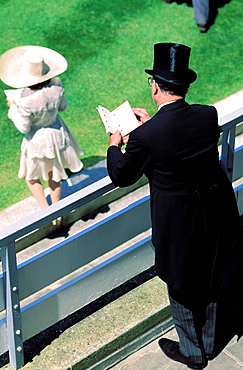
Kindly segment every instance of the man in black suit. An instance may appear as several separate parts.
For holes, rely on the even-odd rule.
[[[179,338],[179,343],[165,338],[160,339],[159,344],[163,352],[169,357],[194,369],[202,369],[207,366],[208,360],[213,358],[217,350],[216,335],[216,321],[220,299],[229,292],[237,290],[242,281],[240,276],[242,257],[240,240],[241,236],[240,220],[232,186],[219,163],[217,143],[219,138],[219,131],[217,113],[215,107],[200,105],[190,105],[186,103],[185,98],[189,85],[196,80],[196,73],[188,67],[189,63],[190,49],[184,45],[169,43],[154,44],[154,65],[152,70],[145,71],[153,77],[148,78],[152,89],[152,97],[159,110],[151,119],[146,110],[138,108],[133,110],[142,125],[130,133],[128,141],[122,138],[119,131],[110,136],[110,144],[107,154],[108,172],[115,185],[123,187],[133,184],[144,174],[149,178],[151,201],[152,239],[155,250],[155,265],[158,276],[167,283],[173,319]],[[122,153],[121,146],[127,141],[126,151]]]

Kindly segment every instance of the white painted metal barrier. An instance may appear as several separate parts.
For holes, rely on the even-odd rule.
[[[47,224],[57,217],[65,215],[115,189],[108,176],[69,196],[57,203],[5,229],[0,232],[0,245],[2,256],[3,273],[0,277],[0,312],[3,316],[0,320],[0,355],[9,349],[10,357],[10,362],[13,368],[18,369],[24,365],[23,342],[106,293],[153,265],[153,250],[149,236],[112,257],[56,288],[26,305],[22,304],[20,310],[20,303],[28,297],[106,253],[145,231],[150,229],[149,197],[143,198],[124,209],[47,250],[17,266],[16,262],[15,243],[17,239],[38,228]],[[233,181],[243,176],[243,146],[238,148],[234,152],[235,132],[235,126],[243,122],[243,108],[221,119],[222,137],[222,149],[221,162],[229,178]],[[243,184],[234,189],[241,215],[243,212]]]

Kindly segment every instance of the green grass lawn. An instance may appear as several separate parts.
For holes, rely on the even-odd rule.
[[[202,103],[211,104],[243,89],[243,40],[242,36],[243,22],[243,0],[233,0],[219,9],[219,14],[213,27],[205,34],[201,34],[198,30],[193,17],[193,9],[185,4],[172,3],[168,5],[160,0],[97,0],[91,1],[65,0],[45,0],[41,2],[26,0],[18,0],[12,1],[0,0],[0,32],[1,36],[0,53],[20,45],[38,45],[52,48],[65,56],[69,65],[68,70],[61,76],[69,104],[69,109],[62,116],[85,153],[82,159],[86,167],[95,163],[106,156],[108,138],[96,109],[99,104],[112,110],[126,100],[133,106],[147,108],[152,115],[156,110],[150,95],[150,91],[144,69],[153,67],[153,44],[159,42],[174,42],[186,44],[192,48],[190,67],[198,73],[198,80],[191,87],[186,100],[190,103]],[[0,172],[0,210],[30,195],[24,180],[17,177],[22,136],[7,117],[7,107],[3,90],[7,87],[0,82],[0,141],[1,145]]]

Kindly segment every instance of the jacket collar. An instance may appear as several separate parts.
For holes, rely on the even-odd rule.
[[[180,108],[184,106],[186,106],[189,104],[183,99],[179,99],[177,100],[172,103],[163,105],[159,110],[157,113],[164,112],[174,109],[176,109]]]
[[[172,101],[170,101],[162,104],[158,107],[158,111],[159,110],[164,106],[168,104],[171,104],[175,102],[176,100]]]

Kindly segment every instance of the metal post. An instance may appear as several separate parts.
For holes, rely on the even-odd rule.
[[[231,129],[223,132],[222,139],[222,146],[221,163],[222,167],[227,175],[230,181],[232,182],[233,172],[234,159],[234,155],[235,137],[236,128],[235,126]]]
[[[18,278],[16,260],[15,243],[13,243],[4,248],[1,248],[2,256],[3,271],[4,275],[5,297],[6,306],[7,326],[9,349],[10,362],[11,366],[15,369],[21,368],[24,364],[24,354],[23,349],[22,330],[20,308],[20,304],[18,284]]]

